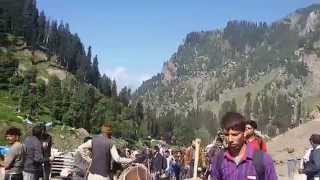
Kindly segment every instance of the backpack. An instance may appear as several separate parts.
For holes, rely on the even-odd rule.
[[[257,136],[255,136],[258,142],[260,150],[262,150],[263,146],[263,142],[264,144],[263,139],[261,136],[255,135]]]
[[[257,180],[265,180],[265,167],[263,162],[264,152],[260,150],[256,150],[255,152],[254,150],[253,160],[253,164],[254,164],[257,175]],[[223,163],[224,157],[224,153],[225,151],[221,150],[217,155],[217,165],[219,173],[222,174],[221,171]]]

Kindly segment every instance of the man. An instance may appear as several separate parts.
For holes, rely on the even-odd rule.
[[[172,167],[175,177],[176,180],[180,180],[181,178],[180,179],[181,174],[180,176],[181,168],[181,163],[180,161],[181,157],[181,153],[179,150],[176,154],[176,156],[173,161],[172,166]]]
[[[269,155],[262,151],[255,151],[253,147],[245,143],[245,137],[244,135],[246,122],[244,117],[241,114],[233,112],[227,112],[222,118],[221,123],[224,133],[225,140],[227,141],[228,145],[227,149],[223,150],[216,155],[213,159],[211,166],[211,175],[213,179],[218,180],[245,180],[249,179],[268,180],[277,180],[277,178],[272,160]]]
[[[104,124],[101,128],[101,134],[93,137],[93,139],[89,140],[85,143],[79,146],[78,150],[83,158],[89,162],[91,162],[91,167],[90,165],[89,171],[88,180],[108,180],[112,179],[111,166],[111,161],[113,160],[119,163],[126,164],[130,163],[134,161],[134,159],[123,158],[119,156],[116,147],[112,142],[111,138],[112,132],[112,126],[109,124]],[[89,153],[91,150],[92,160],[90,157]]]
[[[157,146],[154,147],[155,152],[153,158],[152,157],[151,170],[153,178],[153,180],[159,180],[161,175],[162,175],[167,166],[167,162],[165,157],[160,153],[160,148]]]
[[[23,147],[21,143],[20,142],[20,138],[21,134],[20,129],[13,127],[7,130],[5,134],[6,139],[11,147],[10,148],[9,152],[7,153],[5,157],[4,162],[0,162],[0,166],[4,167],[5,169],[5,180],[21,180],[23,179],[22,175],[23,163]]]
[[[89,162],[88,162],[83,158],[82,157],[79,151],[77,151],[74,156],[75,162],[75,167],[73,168],[72,177],[71,179],[74,180],[86,180],[87,172],[90,165]],[[84,138],[83,143],[85,143],[93,138],[89,136]]]
[[[39,140],[41,141],[42,147],[44,162],[42,172],[43,170],[43,180],[49,180],[50,171],[51,167],[50,162],[51,151],[52,143],[52,137],[51,135],[47,133],[46,127],[43,123],[42,125],[38,125],[40,126],[42,130],[42,134]]]
[[[246,143],[251,145],[255,150],[261,150],[265,152],[267,152],[266,144],[261,137],[256,134],[255,131],[257,128],[257,123],[255,121],[251,120],[250,120],[246,122],[246,127],[245,131]]]
[[[166,163],[167,163],[165,171],[165,173],[167,177],[171,177],[172,173],[172,164],[174,160],[174,157],[172,155],[172,151],[173,150],[169,149],[165,151],[165,155],[164,156],[166,159]]]
[[[320,179],[320,135],[318,134],[312,134],[310,138],[310,143],[312,147],[309,158],[309,161],[304,164],[304,169],[298,171],[301,173],[303,173],[307,175],[307,179],[309,180],[313,179],[312,180],[317,178]]]
[[[40,126],[34,126],[32,130],[32,135],[25,138],[23,142],[24,146],[24,159],[23,176],[23,180],[39,180],[43,175],[42,169],[44,165],[44,160],[43,153],[42,144],[40,140],[43,134],[43,128]]]
[[[185,158],[184,156],[185,160],[185,165],[186,177],[189,178],[193,177],[194,162],[195,158],[195,142],[193,139],[191,146],[190,146],[186,149]]]

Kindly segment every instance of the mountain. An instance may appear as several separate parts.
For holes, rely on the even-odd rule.
[[[314,110],[315,105],[320,101],[320,74],[318,70],[320,66],[320,4],[315,4],[308,7],[297,10],[286,17],[270,24],[264,22],[232,21],[228,22],[225,28],[211,31],[192,32],[188,34],[177,50],[163,66],[162,72],[143,82],[134,94],[135,100],[142,101],[146,112],[154,115],[149,130],[150,134],[165,134],[171,138],[179,135],[177,131],[182,125],[192,131],[191,136],[214,136],[218,121],[224,112],[233,110],[240,111],[248,118],[257,120],[260,130],[265,134],[272,136],[285,132],[288,128],[296,126],[308,120],[309,113]],[[167,128],[162,128],[162,118],[166,123],[172,124]]]
[[[116,81],[112,80],[104,74],[100,74],[98,67],[98,56],[92,54],[91,46],[86,50],[81,40],[77,34],[71,32],[68,23],[61,22],[59,23],[55,20],[49,20],[43,11],[39,13],[35,0],[0,0],[0,120],[1,132],[5,132],[5,129],[12,125],[20,127],[27,131],[24,120],[30,120],[33,124],[46,123],[52,123],[54,127],[59,127],[63,129],[84,128],[91,133],[96,133],[104,122],[110,122],[113,126],[114,135],[135,140],[141,137],[145,137],[140,127],[143,114],[141,105],[129,104],[131,90],[125,87],[118,92]],[[4,136],[0,136],[0,143],[3,143]],[[54,132],[65,132],[58,130]],[[71,138],[70,134],[65,135]]]

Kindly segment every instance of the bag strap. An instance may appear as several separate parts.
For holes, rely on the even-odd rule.
[[[222,179],[223,170],[222,172],[223,167],[224,155],[225,152],[226,151],[222,150],[218,152],[217,155],[217,160],[216,164],[217,162],[216,166],[218,170],[220,178]]]
[[[258,180],[265,180],[265,168],[263,159],[264,157],[264,152],[260,150],[257,150],[254,152],[253,161],[255,168],[257,174]]]

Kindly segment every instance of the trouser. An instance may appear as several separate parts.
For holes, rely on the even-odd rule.
[[[89,173],[88,178],[87,180],[110,180],[110,177],[105,177],[97,174],[93,174]]]
[[[194,164],[195,163],[191,162],[188,169],[187,170],[187,176],[186,174],[187,178],[189,178],[193,177],[193,172],[194,174],[193,170],[194,172]]]
[[[5,174],[5,176],[4,180],[23,180],[23,176],[22,173],[20,174]]]
[[[49,176],[50,178],[50,173],[51,165],[47,162],[46,162],[43,167],[42,171],[44,172],[43,175],[43,177],[44,175],[43,180],[49,180],[50,179]]]
[[[180,180],[180,172],[175,172],[175,176],[176,180]]]
[[[160,173],[152,173],[152,180],[159,180],[160,178]]]
[[[41,178],[42,176],[40,174],[36,173],[31,173],[23,171],[23,180],[39,180],[43,178]]]

